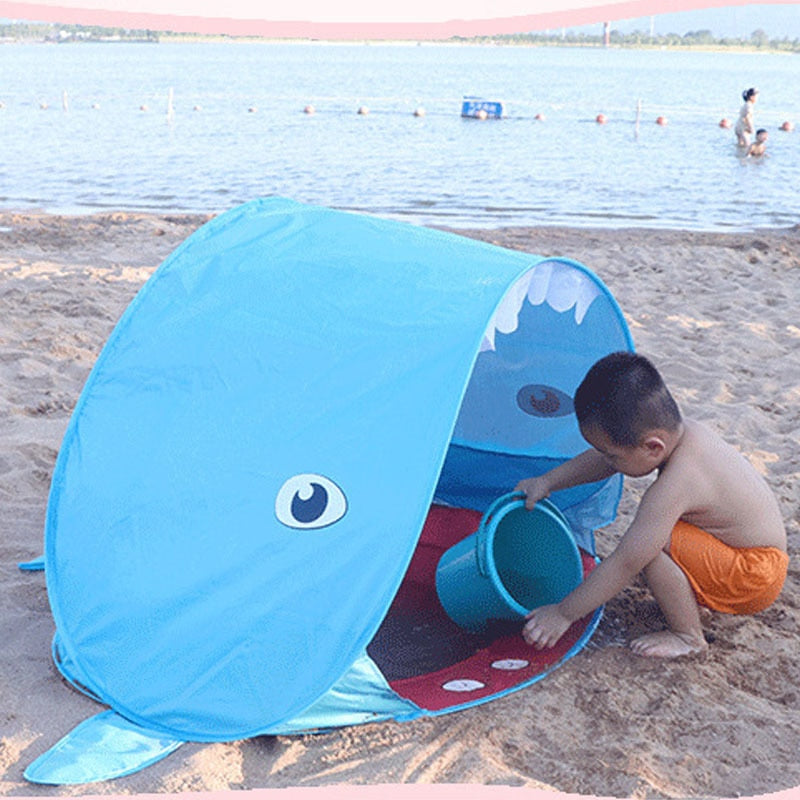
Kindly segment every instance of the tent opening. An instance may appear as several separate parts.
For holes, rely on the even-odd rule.
[[[437,565],[448,548],[477,531],[484,510],[499,496],[511,491],[520,479],[543,473],[585,449],[572,406],[572,395],[591,364],[611,351],[631,348],[629,334],[615,301],[592,274],[572,261],[552,258],[538,263],[509,289],[487,328],[468,383],[433,498],[411,562],[386,617],[366,650],[396,693],[432,713],[474,703],[537,679],[585,644],[599,620],[599,613],[576,623],[552,650],[534,651],[521,638],[521,621],[496,620],[480,633],[471,633],[450,620],[436,593],[435,578]],[[552,499],[566,517],[579,548],[584,576],[595,567],[593,531],[614,518],[622,484],[617,476],[607,481],[559,492]]]

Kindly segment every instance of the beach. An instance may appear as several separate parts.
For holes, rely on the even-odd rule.
[[[635,657],[626,646],[631,637],[663,624],[645,584],[639,582],[608,603],[597,634],[583,651],[536,685],[463,712],[406,723],[369,724],[317,735],[269,737],[219,744],[188,744],[142,772],[111,782],[73,788],[30,785],[21,776],[26,765],[101,707],[65,684],[51,661],[53,627],[43,573],[20,572],[16,563],[40,556],[50,478],[64,431],[87,375],[120,315],[160,262],[209,216],[118,212],[82,216],[0,213],[0,596],[0,795],[32,796],[209,791],[358,784],[479,784],[524,787],[598,796],[645,798],[722,798],[759,795],[800,786],[800,662],[797,657],[800,604],[800,228],[727,234],[644,229],[524,228],[460,231],[465,235],[539,255],[563,255],[585,264],[607,284],[624,312],[638,350],[656,362],[686,415],[708,423],[748,458],[776,493],[788,531],[790,566],[785,588],[774,606],[750,618],[712,613],[705,626],[710,649],[704,657],[666,662]],[[597,535],[599,555],[607,555],[623,533],[650,478],[627,481],[617,520]]]

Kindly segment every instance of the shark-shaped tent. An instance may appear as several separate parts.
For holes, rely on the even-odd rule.
[[[128,774],[162,757],[186,741],[220,741],[441,713],[467,707],[530,684],[584,646],[600,616],[581,621],[552,651],[537,652],[523,644],[518,627],[479,636],[461,631],[443,614],[432,585],[436,562],[444,550],[476,529],[483,510],[522,478],[540,473],[584,449],[570,399],[590,364],[609,352],[633,347],[628,329],[613,296],[593,273],[574,261],[515,252],[445,232],[273,198],[251,202],[218,216],[189,237],[153,274],[122,317],[97,360],[76,406],[55,466],[48,506],[43,564],[56,631],[52,650],[57,667],[71,684],[108,706],[38,758],[25,772],[29,781],[78,784]],[[622,482],[614,479],[553,495],[580,546],[586,571],[595,564],[593,531],[615,516]],[[433,636],[417,657],[406,621],[429,624]]]

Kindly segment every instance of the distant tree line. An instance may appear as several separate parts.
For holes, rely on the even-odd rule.
[[[763,29],[757,29],[745,38],[724,37],[720,38],[714,36],[710,30],[690,31],[682,35],[674,33],[653,35],[639,30],[624,34],[613,28],[609,34],[609,44],[618,47],[647,48],[683,48],[773,50],[800,53],[800,39],[776,38],[771,39]],[[566,29],[558,32],[551,31],[471,37],[454,37],[455,41],[504,45],[545,45],[604,46],[604,34],[579,33]]]
[[[674,33],[653,35],[639,30],[624,34],[613,28],[609,34],[609,44],[618,47],[647,48],[684,48],[770,50],[789,52],[800,52],[800,39],[770,38],[764,30],[758,29],[745,38],[715,37],[710,30],[690,31],[682,35]],[[176,35],[160,31],[49,23],[12,22],[0,25],[0,41],[85,42],[112,41],[156,41]],[[604,46],[604,34],[579,33],[565,29],[557,32],[552,31],[471,37],[452,37],[449,41],[469,43],[482,43],[500,45],[543,45]],[[196,38],[189,34],[181,34],[180,38]],[[218,38],[232,39],[236,37],[222,36]]]
[[[66,43],[71,42],[124,41],[159,41],[160,36],[159,32],[147,30],[135,30],[96,26],[72,25],[63,25],[52,23],[13,22],[0,25],[0,40],[52,42]]]

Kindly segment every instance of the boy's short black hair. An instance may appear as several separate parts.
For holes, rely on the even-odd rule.
[[[768,132],[766,129],[762,128],[756,131],[756,135],[759,135],[763,133],[767,133]]]
[[[615,352],[601,359],[592,366],[576,391],[574,399],[575,411],[581,428],[597,427],[610,437],[613,442],[620,446],[636,446],[648,430],[659,429],[671,431],[676,430],[681,421],[681,415],[677,405],[656,368],[643,356],[629,352]]]

